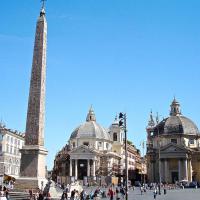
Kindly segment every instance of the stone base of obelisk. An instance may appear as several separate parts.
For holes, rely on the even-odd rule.
[[[21,177],[17,179],[14,186],[14,190],[17,191],[24,191],[28,192],[30,190],[37,191],[38,189],[43,190],[46,185],[48,181],[47,179],[41,179],[33,177]]]
[[[21,154],[20,177],[16,180],[14,188],[17,190],[27,190],[32,189],[34,190],[40,188],[38,189],[43,189],[45,186],[47,182],[46,175],[46,168],[45,163],[47,152],[47,151],[43,146],[33,145],[26,145],[20,150]]]

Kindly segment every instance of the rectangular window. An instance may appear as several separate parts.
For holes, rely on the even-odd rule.
[[[177,144],[177,139],[171,139],[171,143]]]
[[[194,139],[189,139],[189,143],[191,144],[194,144]]]

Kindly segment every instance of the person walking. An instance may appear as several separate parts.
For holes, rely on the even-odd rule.
[[[143,186],[141,186],[140,189],[141,195],[142,195],[144,190]]]
[[[108,194],[110,198],[110,200],[113,200],[114,194],[113,190],[112,189],[111,187],[108,192]]]
[[[123,187],[120,188],[120,192],[121,194],[123,200],[125,196],[125,191]]]
[[[68,197],[66,192],[63,192],[61,199],[62,200],[68,200]]]
[[[119,194],[119,190],[117,186],[116,191],[116,200],[120,200]]]
[[[9,200],[10,198],[8,188],[7,188],[5,192],[6,199]]]
[[[39,194],[38,200],[44,200],[44,197],[41,191]]]
[[[71,195],[70,200],[74,200],[75,198],[75,189],[71,191]]]
[[[156,199],[157,194],[157,190],[155,188],[153,194],[154,195],[154,199]]]

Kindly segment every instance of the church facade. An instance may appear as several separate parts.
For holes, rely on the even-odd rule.
[[[194,122],[188,118],[182,115],[179,102],[174,98],[171,104],[170,116],[166,118],[159,122],[158,118],[156,119],[157,123],[155,123],[151,112],[149,123],[146,129],[147,131],[147,173],[149,182],[153,182],[174,183],[177,181],[187,180],[188,181],[200,181],[200,134],[198,129]]]
[[[104,128],[96,122],[96,117],[93,109],[91,107],[86,118],[86,122],[80,125],[72,132],[68,142],[64,148],[57,154],[54,162],[53,177],[56,182],[66,184],[72,181],[77,180],[81,180],[85,183],[97,182],[102,185],[107,184],[107,181],[112,182],[117,184],[120,181],[122,181],[125,160],[124,141],[123,130],[119,127],[119,123],[116,116],[114,121],[108,129]],[[135,170],[136,161],[139,161],[138,157],[141,158],[141,157],[134,145],[130,146],[128,149],[128,168],[134,170]]]

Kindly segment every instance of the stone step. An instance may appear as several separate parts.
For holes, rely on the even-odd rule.
[[[10,198],[8,199],[13,200],[30,200],[30,196],[29,193],[19,192],[9,192],[9,194]]]

